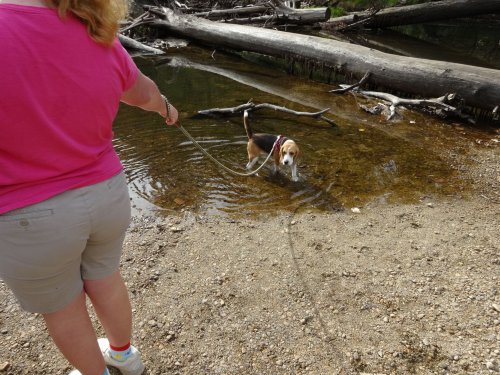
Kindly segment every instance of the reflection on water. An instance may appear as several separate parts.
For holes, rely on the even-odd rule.
[[[301,80],[243,62],[237,58],[219,55],[214,59],[199,49],[194,56],[175,57],[170,64],[156,66],[152,61],[138,59],[141,69],[158,83],[161,89],[179,109],[182,124],[215,158],[230,168],[243,172],[246,161],[246,138],[241,116],[223,118],[195,117],[197,110],[237,106],[253,98],[254,102],[267,102],[298,110],[313,111],[327,107],[331,108],[330,116],[339,126],[335,128],[320,120],[296,117],[264,110],[256,112],[252,119],[253,131],[282,134],[294,139],[301,148],[302,157],[299,167],[301,182],[291,182],[288,169],[275,176],[271,172],[271,163],[263,169],[258,176],[238,177],[223,170],[208,159],[175,127],[166,127],[159,116],[123,105],[115,124],[115,146],[124,164],[135,204],[145,209],[179,210],[185,207],[206,214],[255,214],[294,210],[298,205],[320,210],[332,210],[363,205],[373,201],[412,202],[426,195],[448,195],[466,189],[466,183],[431,147],[450,147],[449,126],[430,122],[427,117],[408,112],[404,122],[390,125],[378,117],[361,113],[353,96],[333,96],[325,92],[331,87]]]
[[[472,65],[476,65],[500,69],[500,22],[497,17],[483,18],[461,19],[432,23],[426,23],[414,25],[401,26],[393,29],[424,42],[432,44],[437,47],[433,50],[434,56],[445,56],[447,61],[455,61]],[[439,48],[442,52],[438,52]]]

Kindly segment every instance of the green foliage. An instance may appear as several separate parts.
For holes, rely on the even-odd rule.
[[[336,8],[340,8],[347,12],[365,10],[371,8],[384,8],[396,6],[401,5],[410,5],[427,2],[429,2],[432,0],[342,0],[337,4]],[[332,7],[332,15],[334,15],[333,9],[336,9]]]
[[[331,9],[330,7],[331,13],[331,17],[338,17],[346,15],[347,12],[346,12],[344,8],[340,7],[332,7]]]

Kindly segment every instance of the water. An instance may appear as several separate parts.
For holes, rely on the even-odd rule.
[[[166,127],[158,115],[123,105],[115,122],[115,145],[125,167],[135,209],[167,213],[186,209],[209,215],[254,215],[290,211],[300,206],[312,210],[331,211],[379,202],[397,203],[414,202],[425,196],[464,194],[470,183],[441,157],[443,148],[460,152],[458,139],[481,136],[480,132],[446,124],[420,114],[407,111],[404,120],[396,123],[386,122],[382,117],[366,114],[358,109],[357,103],[364,100],[349,95],[337,96],[327,93],[331,86],[304,80],[246,62],[240,58],[191,47],[171,56],[171,62],[140,58],[136,60],[142,71],[156,81],[162,91],[179,110],[181,123],[214,157],[228,167],[243,172],[247,162],[245,133],[241,115],[222,118],[196,116],[197,111],[212,108],[233,107],[250,101],[271,103],[299,111],[315,112],[319,109],[332,108],[326,115],[338,124],[336,128],[321,120],[287,115],[269,110],[255,111],[251,121],[254,131],[286,135],[297,142],[301,150],[299,169],[301,181],[292,183],[289,171],[284,169],[277,175],[271,174],[271,164],[259,172],[259,176],[239,177],[224,171],[207,158],[175,127]]]

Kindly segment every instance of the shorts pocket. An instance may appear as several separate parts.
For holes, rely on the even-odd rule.
[[[42,218],[52,216],[55,212],[51,209],[34,209],[30,210],[25,208],[22,208],[0,215],[0,222],[6,222],[21,221],[19,222],[30,220]]]
[[[108,189],[108,190],[112,191],[118,189],[123,189],[124,186],[127,187],[127,184],[125,175],[122,171],[120,173],[112,177],[106,181],[106,185]]]

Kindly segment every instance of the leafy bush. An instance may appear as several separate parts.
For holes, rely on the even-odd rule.
[[[371,8],[383,8],[396,6],[401,5],[410,5],[420,3],[429,2],[432,0],[341,0],[337,3],[335,0],[335,8],[332,8],[332,15],[335,16],[335,14],[333,10],[337,8],[342,9],[347,12],[354,11],[358,11],[365,10]]]
[[[347,12],[346,12],[344,8],[340,7],[332,7],[334,8],[330,8],[331,12],[331,17],[338,17],[346,15]]]

